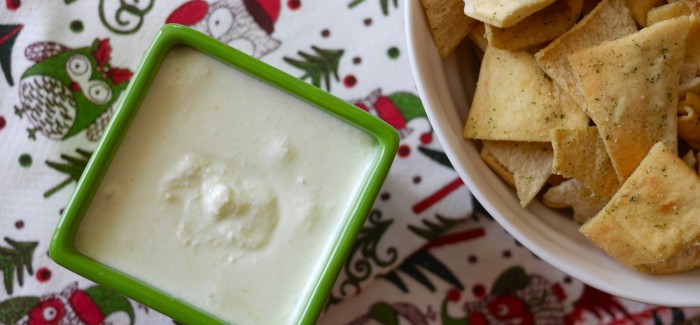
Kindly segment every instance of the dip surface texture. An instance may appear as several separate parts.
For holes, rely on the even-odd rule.
[[[238,324],[284,324],[293,322],[322,265],[322,257],[326,256],[376,153],[377,143],[371,136],[311,105],[193,49],[178,46],[168,53],[84,218],[75,238],[76,248],[89,257],[132,276],[227,322]]]

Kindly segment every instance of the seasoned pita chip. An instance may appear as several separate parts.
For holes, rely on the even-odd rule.
[[[463,0],[420,0],[425,11],[432,35],[440,56],[445,59],[454,49],[468,34],[475,22],[475,20],[463,14]]]
[[[700,118],[694,110],[687,106],[679,107],[678,118],[678,134],[679,138],[683,139],[687,144],[696,149],[700,149]]]
[[[468,16],[485,23],[499,27],[507,27],[512,26],[532,14],[542,9],[555,2],[557,0],[520,0],[516,1],[508,0],[464,0],[464,13]]]
[[[694,64],[688,63],[684,63],[682,66],[681,74],[680,78],[679,95],[680,98],[685,98],[687,92],[700,93],[700,69]]]
[[[554,154],[552,168],[553,173],[569,178],[574,178],[578,180],[597,196],[610,197],[619,189],[619,183],[601,138],[596,127],[587,127],[589,128],[576,130],[558,129],[552,130],[551,137]]]
[[[536,64],[532,55],[526,52],[511,52],[488,47],[483,60],[473,101],[465,127],[464,137],[487,140],[509,140],[518,141],[549,142],[549,131],[554,128],[585,128],[588,124],[588,117],[573,103],[571,99],[549,80]]]
[[[655,7],[660,6],[667,2],[664,0],[626,0],[626,3],[632,15],[639,26],[643,27],[647,26],[646,18],[648,11]]]
[[[678,137],[684,140],[692,147],[696,149],[700,149],[700,97],[692,93],[687,93],[685,100],[679,103],[677,112],[678,116]]]
[[[563,89],[575,100],[579,107],[585,109],[586,105],[585,101],[579,90],[569,64],[567,57],[574,52],[637,32],[637,27],[623,0],[604,0],[570,30],[555,40],[548,46],[536,53],[535,57],[539,65],[554,81],[557,85]]]
[[[610,199],[610,196],[604,197],[596,195],[580,182],[575,179],[570,179],[557,186],[550,187],[545,193],[543,197],[543,203],[552,208],[573,208],[573,220],[578,223],[582,224],[602,210],[602,209]]]
[[[680,97],[682,97],[691,92],[693,93],[700,94],[700,75],[698,75],[694,77],[688,80],[688,81],[680,84],[679,91]]]
[[[685,62],[689,64],[693,64],[700,69],[700,22],[697,17],[698,16],[693,15],[690,20],[688,35],[688,40],[695,40],[693,41],[688,41],[686,45],[686,55]]]
[[[700,0],[684,0],[684,1],[696,17],[700,18]]]
[[[491,153],[495,159],[513,175],[516,190],[521,206],[525,207],[538,193],[547,181],[551,174],[552,152],[550,143],[537,143],[502,141],[482,141],[483,147]]]
[[[697,159],[696,155],[692,149],[691,149],[684,155],[681,158],[688,167],[694,170],[696,169]]]
[[[508,184],[515,189],[515,180],[513,174],[494,157],[491,153],[486,147],[482,147],[480,154],[480,156],[485,163],[500,177]]]
[[[513,51],[531,48],[552,40],[565,32],[576,23],[581,12],[583,4],[583,0],[561,0],[533,14],[514,25],[510,27],[504,28],[497,27],[490,25],[485,25],[486,36],[491,46],[502,49]]]
[[[692,108],[696,113],[700,114],[700,95],[698,94],[692,93],[688,93],[686,97],[682,103],[684,105]]]
[[[488,41],[485,36],[485,25],[481,22],[477,22],[472,28],[468,36],[473,43],[480,49],[482,53],[485,52],[488,45]]]
[[[556,186],[559,185],[568,179],[560,175],[553,174],[549,176],[548,183],[548,184],[552,186]]]
[[[688,16],[691,14],[690,9],[682,2],[679,1],[670,3],[657,7],[651,9],[647,14],[647,18],[646,21],[648,27],[654,24],[664,20],[671,19],[679,17]]]
[[[681,66],[680,81],[681,85],[685,82],[689,82],[689,81],[697,76],[699,72],[698,66],[694,64],[688,63],[683,63],[682,68]]]
[[[700,238],[700,177],[691,169],[669,148],[662,143],[656,143],[638,167],[601,212],[591,219],[580,228],[581,232],[609,255],[623,264],[647,272],[657,272],[647,265],[672,264],[674,258],[693,248]],[[685,270],[696,265],[693,259],[689,264],[677,265],[673,270]]]
[[[582,16],[585,16],[593,10],[601,1],[602,0],[584,0],[583,3],[582,12]]]
[[[688,18],[684,17],[663,21],[631,35],[590,48],[579,51],[569,56],[572,69],[586,101],[588,113],[597,126],[621,184],[632,173],[654,144],[660,140],[675,151],[677,147],[677,120],[676,115],[680,70],[684,56],[688,27]]]
[[[683,251],[664,261],[659,263],[645,264],[637,265],[636,269],[643,272],[653,274],[670,274],[682,272],[696,268],[700,266],[700,246],[693,246]]]

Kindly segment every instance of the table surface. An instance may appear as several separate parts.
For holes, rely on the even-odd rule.
[[[60,54],[69,51],[91,53],[91,69],[99,69],[112,83],[111,95],[117,99],[159,28],[168,21],[189,25],[335,95],[385,120],[401,133],[400,147],[389,175],[330,297],[328,307],[319,324],[451,324],[471,322],[482,324],[578,324],[595,323],[626,324],[672,324],[694,319],[700,315],[700,308],[674,308],[642,304],[614,297],[585,285],[544,263],[508,235],[477,203],[451,167],[424,113],[409,67],[403,23],[404,0],[268,0],[168,1],[6,0],[0,9],[0,140],[0,270],[4,280],[0,290],[0,324],[172,324],[169,318],[79,277],[52,262],[47,254],[50,236],[111,114],[111,107],[100,107],[84,101],[75,101],[76,114],[93,109],[105,112],[79,125],[72,125],[47,108],[52,101],[71,101],[75,90],[60,83],[66,65]]]

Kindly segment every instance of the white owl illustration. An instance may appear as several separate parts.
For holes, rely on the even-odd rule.
[[[210,3],[200,0],[192,0],[175,9],[167,19],[165,23],[176,23],[191,27],[253,56],[259,58],[273,51],[279,47],[280,41],[271,36],[274,30],[274,24],[279,14],[280,0],[221,0]]]

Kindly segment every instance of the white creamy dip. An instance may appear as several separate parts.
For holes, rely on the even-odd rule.
[[[284,324],[293,322],[301,303],[321,265],[320,258],[328,254],[331,239],[336,235],[362,180],[375,156],[377,145],[371,136],[300,100],[192,49],[175,47],[166,57],[133,123],[127,133],[76,235],[76,248],[87,256],[137,278],[225,321],[238,324]]]

